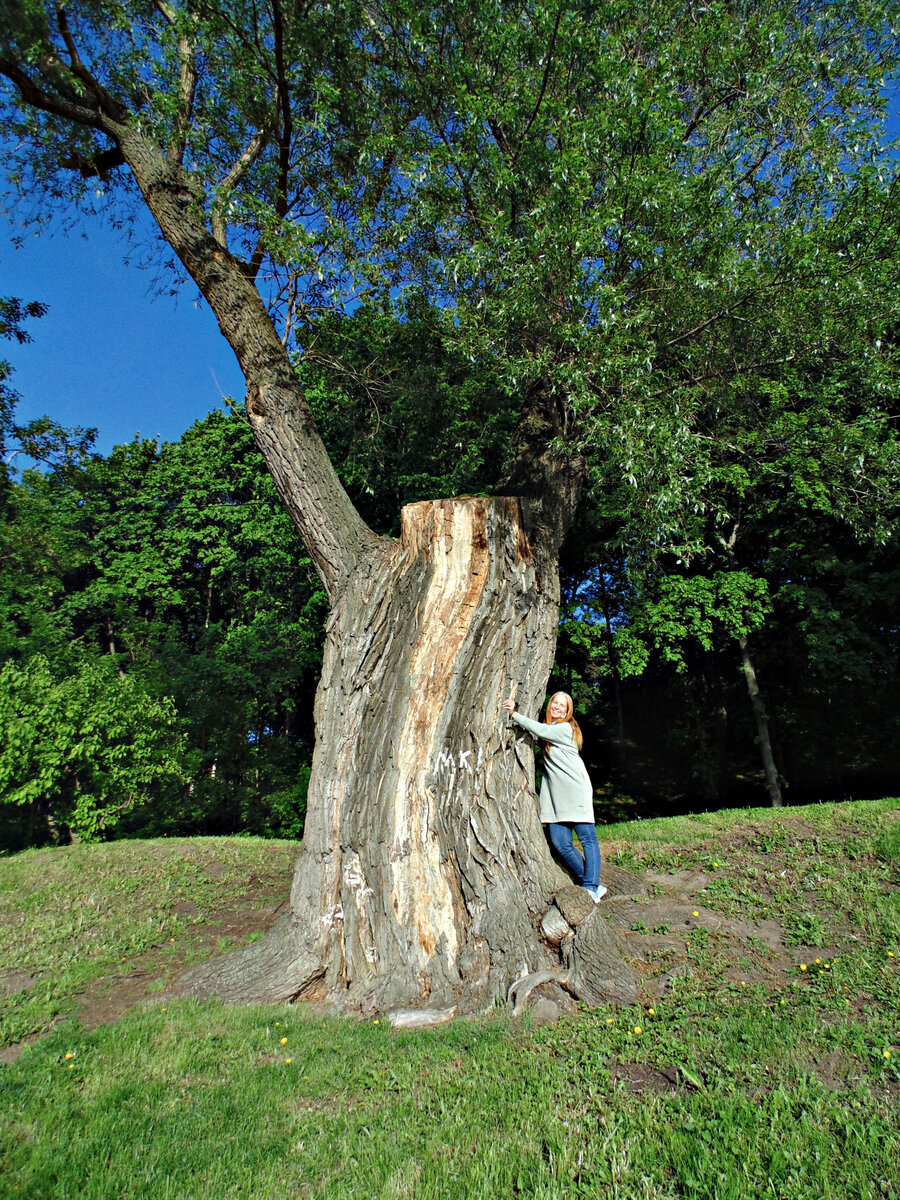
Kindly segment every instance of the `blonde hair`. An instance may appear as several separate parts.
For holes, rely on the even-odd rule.
[[[568,722],[572,727],[577,750],[581,752],[583,745],[583,737],[579,726],[574,717],[574,704],[570,695],[561,691],[553,694],[548,701],[546,712],[546,719],[545,723],[550,724]],[[566,706],[566,716],[554,720],[550,714],[550,706],[557,697],[564,699]],[[544,743],[544,749],[547,754],[550,748],[548,743]]]

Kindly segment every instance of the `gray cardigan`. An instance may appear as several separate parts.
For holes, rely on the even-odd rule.
[[[573,728],[568,721],[552,724],[546,724],[529,719],[514,710],[511,714],[513,720],[532,735],[549,743],[550,751],[544,755],[542,784],[540,794],[540,818],[543,823],[569,822],[574,823],[594,823],[593,790],[587,771],[576,746]]]

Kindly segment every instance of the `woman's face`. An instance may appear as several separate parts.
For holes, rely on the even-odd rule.
[[[564,719],[567,715],[568,709],[567,701],[559,694],[552,696],[549,707],[549,714],[552,720]]]

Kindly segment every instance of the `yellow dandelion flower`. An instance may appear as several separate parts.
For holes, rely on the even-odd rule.
[[[892,957],[891,958],[895,957],[894,953],[889,951],[887,953],[888,957]]]
[[[68,1052],[64,1055],[65,1060],[69,1060],[75,1057],[75,1053],[73,1052]]]
[[[68,1066],[69,1071],[74,1069],[74,1065],[75,1064],[71,1063]]]
[[[830,964],[826,962],[824,965],[824,969],[826,970],[830,970],[831,969],[831,965]]]
[[[783,999],[782,998],[779,1002],[779,1004],[783,1006],[785,1004],[785,1000]]]
[[[642,1032],[642,1027],[638,1026],[634,1027],[634,1029],[635,1035],[640,1035]]]
[[[612,1018],[608,1019],[607,1020],[607,1025],[613,1025],[614,1022]]]
[[[699,916],[699,912],[700,911],[694,910],[692,914],[694,917],[698,917]]]
[[[718,862],[713,862],[712,866],[713,866],[714,869],[718,868],[719,865]]]
[[[654,1015],[656,1010],[652,1007],[651,1007],[647,1010],[649,1015]]]
[[[890,1051],[886,1050],[882,1052],[885,1059],[890,1059],[891,1055]]]
[[[288,1039],[286,1037],[281,1037],[280,1041],[281,1046],[286,1044]]]
[[[822,960],[819,958],[817,958],[814,960],[816,965],[822,964],[821,963]]]
[[[740,984],[742,987],[746,987],[747,985],[746,981],[742,980],[741,979]]]
[[[378,1019],[375,1019],[373,1022],[374,1025],[378,1025],[379,1023]]]
[[[286,1058],[285,1061],[286,1064],[289,1065],[292,1063],[292,1059],[290,1058]]]
[[[804,972],[808,970],[807,964],[801,962],[800,966],[800,970]]]

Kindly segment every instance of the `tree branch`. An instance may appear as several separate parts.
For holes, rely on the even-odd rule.
[[[194,212],[192,190],[198,186],[191,174],[167,159],[161,147],[137,128],[129,126],[122,129],[119,139],[123,154],[162,233],[212,308],[221,330],[234,351],[247,382],[247,410],[254,436],[332,602],[336,601],[362,560],[381,545],[381,541],[362,520],[335,472],[291,362],[259,294],[246,276],[246,267],[214,238],[200,215]]]
[[[533,111],[519,140],[519,145],[513,157],[513,164],[517,163],[520,152],[540,111],[549,81],[555,47],[564,6],[561,4],[557,12],[549,47],[547,52],[546,63],[539,94]]]
[[[281,220],[286,216],[288,209],[288,184],[290,165],[290,150],[293,133],[293,124],[290,89],[287,77],[284,55],[284,23],[280,0],[272,0],[274,42],[277,82],[277,100],[281,115],[281,128],[279,142],[279,171],[275,206],[276,214]]]
[[[66,11],[63,6],[57,6],[56,11],[57,25],[70,57],[69,72],[94,94],[100,108],[105,110],[114,120],[123,121],[127,114],[127,110],[111,96],[107,90],[84,64],[70,31]]]
[[[526,389],[522,406],[511,441],[507,473],[497,489],[497,495],[517,495],[528,502],[529,536],[548,557],[554,560],[578,505],[586,476],[586,463],[582,455],[559,448],[559,441],[570,441],[573,434],[573,418],[563,395],[554,391],[546,380],[537,380]]]
[[[125,164],[125,160],[120,151],[116,146],[90,156],[75,154],[59,159],[59,166],[79,172],[83,179],[98,177],[106,182],[110,172],[116,168]]]
[[[17,87],[24,102],[30,106],[72,122],[77,125],[96,129],[114,138],[117,132],[114,123],[104,114],[97,109],[88,108],[62,96],[50,94],[37,85],[31,77],[14,62],[0,57],[0,74],[6,77]]]
[[[169,157],[180,165],[183,163],[193,106],[196,87],[196,69],[193,43],[184,34],[178,38],[178,51],[181,64],[179,78],[179,105],[168,152]]]
[[[178,37],[177,47],[181,65],[179,76],[178,97],[178,108],[167,155],[181,166],[183,161],[196,87],[196,68],[193,42],[182,32]],[[166,0],[154,0],[153,6],[172,29],[177,26],[177,13]],[[190,19],[194,20],[193,14]]]
[[[254,133],[244,150],[232,166],[225,178],[219,186],[216,197],[211,207],[210,220],[213,235],[221,246],[227,250],[227,229],[224,217],[224,208],[231,193],[255,162],[264,148],[272,126],[268,123]]]

